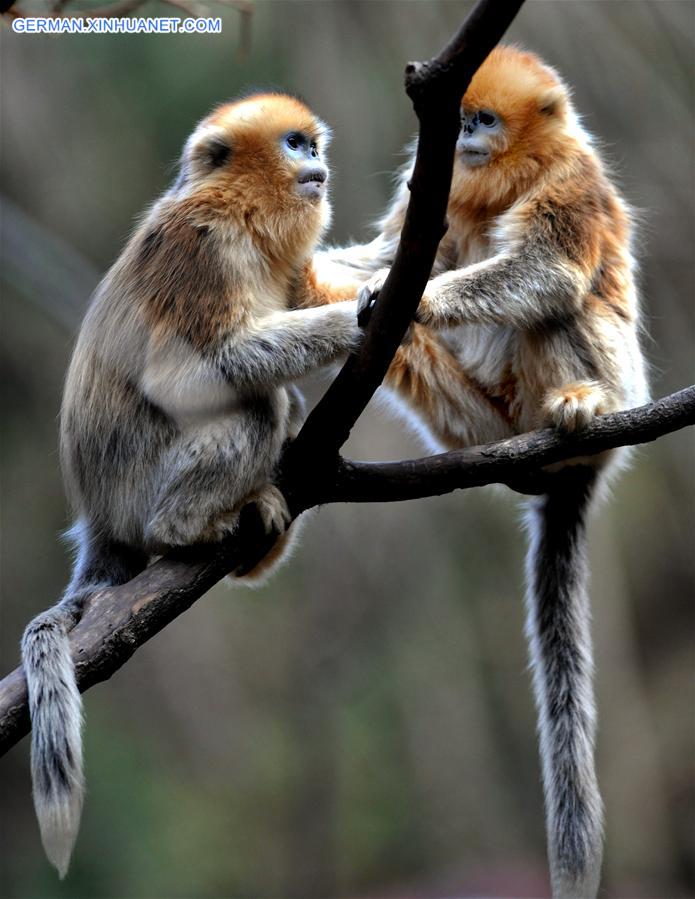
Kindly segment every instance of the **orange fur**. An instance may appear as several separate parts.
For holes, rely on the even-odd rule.
[[[640,358],[635,362],[634,383],[625,383],[625,340],[636,350],[635,331],[638,313],[632,271],[630,213],[612,185],[588,137],[580,127],[567,90],[557,73],[532,54],[505,46],[496,48],[477,72],[461,102],[463,111],[493,110],[504,125],[502,132],[490,136],[491,158],[487,165],[471,168],[456,159],[448,208],[449,229],[439,249],[433,274],[418,315],[424,323],[466,326],[470,333],[468,342],[463,331],[456,339],[458,363],[518,431],[544,425],[547,412],[546,393],[568,381],[601,379],[606,400],[600,408],[615,408],[646,395]],[[523,258],[531,233],[535,244],[577,284],[571,308],[558,308],[557,316],[572,318],[573,337],[561,340],[530,314],[528,324],[504,301],[479,313],[474,295],[468,305],[456,303],[456,283],[459,275],[465,279],[467,267],[517,253]],[[448,355],[437,361],[416,342],[400,350],[398,364],[388,373],[387,382],[426,416],[427,373],[433,365],[450,370]],[[480,340],[475,325],[503,325],[517,322],[505,365],[491,366],[485,354],[475,349]],[[398,235],[405,209],[405,170],[397,198],[382,224],[382,236]],[[407,395],[401,390],[405,362],[410,364]],[[449,291],[444,313],[438,306],[438,297]],[[450,426],[438,436],[450,447]],[[575,362],[566,353],[572,345],[579,359]],[[450,416],[456,416],[456,403],[451,403]],[[589,420],[580,413],[577,422]],[[412,386],[422,380],[421,390]]]

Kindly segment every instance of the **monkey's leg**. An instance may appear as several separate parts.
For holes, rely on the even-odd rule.
[[[531,502],[528,512],[529,549],[527,559],[527,628],[538,712],[541,755],[546,810],[547,834],[553,895],[557,899],[592,899],[599,886],[602,851],[602,807],[594,766],[596,718],[592,679],[593,670],[586,551],[585,519],[596,475],[590,468],[575,467],[556,474],[552,492]]]
[[[61,878],[65,875],[78,831],[84,792],[81,735],[81,703],[69,646],[68,633],[81,617],[86,600],[99,589],[127,582],[144,568],[147,560],[144,554],[94,533],[85,523],[78,522],[70,534],[79,546],[72,578],[61,601],[32,620],[26,629],[22,641],[22,658],[28,687],[30,715],[32,724],[31,763],[34,802],[46,855],[58,870]]]
[[[278,538],[268,555],[251,570],[239,576],[231,572],[229,583],[257,586],[264,582],[289,553],[299,532],[296,521],[289,532],[290,514],[283,495],[269,480],[279,451],[279,431],[270,417],[254,426],[250,415],[241,419],[237,416],[233,426],[228,421],[212,440],[209,429],[181,443],[166,461],[173,473],[161,491],[145,533],[145,540],[153,550],[221,539],[235,530],[242,506],[253,503],[257,507],[267,533],[276,533]]]
[[[283,432],[278,426],[270,410],[262,408],[263,399],[258,397],[258,408],[236,412],[233,418],[202,427],[182,438],[169,451],[162,464],[164,476],[145,529],[144,542],[153,551],[161,552],[168,547],[189,545],[198,542],[218,540],[235,529],[240,507],[269,481],[279,454]],[[266,490],[262,497],[266,501],[260,510],[262,515],[267,510],[269,516],[266,527],[274,526],[287,510],[279,508],[279,491]]]
[[[505,438],[513,433],[512,426],[503,406],[466,373],[456,358],[430,329],[415,324],[411,330],[411,340],[399,347],[384,382],[405,404],[407,410],[414,410],[441,445],[448,448],[470,446]]]

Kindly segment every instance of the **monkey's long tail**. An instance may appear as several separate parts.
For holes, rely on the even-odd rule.
[[[527,635],[529,640],[536,703],[538,709],[541,758],[546,810],[547,834],[553,896],[557,899],[590,899],[596,895],[599,886],[602,851],[602,805],[593,764],[596,718],[592,679],[593,669],[586,550],[586,517],[595,479],[592,470],[578,466],[557,473],[557,486],[549,494],[534,500],[528,511],[529,547],[527,559]]]
[[[84,791],[82,752],[82,704],[70,651],[68,633],[79,618],[81,608],[68,596],[62,602],[33,619],[26,628],[22,641],[22,658],[28,686],[30,716],[32,721],[31,766],[34,804],[46,853],[62,879],[66,874],[79,827]]]

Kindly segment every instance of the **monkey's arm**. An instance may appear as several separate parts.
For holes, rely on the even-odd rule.
[[[255,326],[242,333],[233,335],[223,342],[216,354],[216,362],[226,379],[235,387],[252,389],[259,385],[272,385],[295,380],[315,368],[328,364],[356,347],[361,337],[361,331],[357,323],[357,304],[355,300],[332,306],[278,312],[258,320]]]
[[[398,242],[385,234],[381,234],[369,243],[355,245],[343,248],[330,248],[317,253],[314,258],[314,264],[320,277],[327,276],[332,272],[341,273],[345,276],[361,282],[365,280],[379,269],[392,264]]]
[[[435,327],[468,323],[508,325],[521,329],[534,328],[544,324],[565,320],[578,312],[600,261],[600,246],[591,217],[591,205],[588,199],[573,197],[571,201],[531,201],[516,206],[497,221],[493,234],[496,252],[491,258],[465,268],[440,275],[429,282],[418,312],[418,320]]]
[[[321,281],[332,281],[341,277],[356,280],[361,284],[379,270],[392,265],[397,251],[409,198],[408,179],[411,173],[410,163],[401,174],[391,205],[379,223],[379,233],[371,242],[340,248],[329,248],[315,254],[313,264]]]
[[[359,277],[350,270],[339,265],[334,265],[329,261],[320,259],[316,256],[306,263],[298,278],[291,295],[290,304],[294,309],[307,309],[329,305],[355,299],[359,290],[367,276]]]
[[[417,321],[437,328],[467,323],[509,325],[519,329],[534,328],[545,323],[567,319],[578,311],[600,260],[600,252],[595,231],[585,210],[580,215],[570,206],[546,202],[527,203],[511,211],[497,221],[494,231],[493,255],[481,262],[437,275],[429,281],[418,310]],[[360,308],[369,304],[369,296],[379,291],[387,271],[376,273],[360,293]]]
[[[428,284],[417,313],[418,322],[437,328],[467,323],[509,325],[521,329],[533,328],[548,322],[565,320],[579,310],[581,302],[589,287],[589,279],[576,264],[542,246],[528,243],[515,252],[500,254],[490,259],[463,269],[445,273],[431,280]]]
[[[385,241],[379,236],[369,244],[355,246],[342,249],[332,249],[318,252],[304,266],[298,277],[293,293],[291,304],[296,308],[308,308],[333,304],[347,300],[354,300],[365,281],[379,269],[391,264],[392,259],[386,251]]]
[[[252,394],[265,387],[291,382],[347,353],[357,346],[362,333],[357,322],[357,305],[354,300],[333,306],[302,310],[280,311],[235,326],[216,339],[196,348],[190,341],[172,333],[154,334],[149,341],[139,387],[147,399],[178,422],[191,422],[225,410],[238,399],[237,392]]]
[[[407,184],[407,175],[403,174],[390,208],[379,225],[380,232],[371,242],[344,247],[327,248],[317,252],[302,271],[293,305],[300,307],[324,305],[354,298],[363,284],[377,272],[392,265],[397,251],[409,196]]]
[[[299,308],[307,308],[341,302],[347,299],[354,299],[366,280],[379,270],[392,264],[397,247],[400,228],[400,222],[397,228],[389,227],[370,242],[343,248],[329,248],[316,253],[305,265],[298,279],[292,305]]]

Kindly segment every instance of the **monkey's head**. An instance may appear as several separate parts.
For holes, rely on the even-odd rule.
[[[180,175],[172,191],[185,202],[193,201],[212,227],[216,224],[233,223],[248,231],[258,244],[277,247],[285,257],[297,257],[311,250],[331,218],[327,195],[328,170],[322,158],[330,136],[329,129],[298,98],[278,93],[262,93],[220,106],[200,123],[189,139],[184,150]]]
[[[476,191],[501,195],[513,184],[521,189],[541,173],[555,155],[563,152],[572,118],[568,91],[555,71],[533,54],[511,46],[499,46],[493,50],[474,76],[461,102],[461,129],[457,145],[454,188],[470,183]]]

